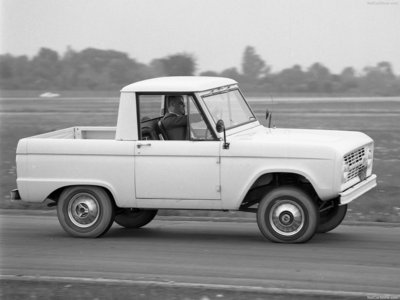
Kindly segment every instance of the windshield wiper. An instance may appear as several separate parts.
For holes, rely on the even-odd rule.
[[[201,97],[207,97],[216,95],[225,93],[236,90],[238,89],[235,87],[227,86],[220,88],[211,90],[210,93],[204,95]]]

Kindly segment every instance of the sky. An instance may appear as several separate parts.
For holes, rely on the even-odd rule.
[[[322,63],[335,73],[340,73],[346,66],[352,66],[360,73],[365,66],[375,66],[378,62],[387,61],[391,63],[396,74],[400,74],[400,0],[83,0],[0,0],[1,33],[0,44],[0,54],[25,55],[34,56],[41,47],[51,48],[62,55],[68,47],[80,51],[89,47],[124,52],[139,62],[148,64],[153,59],[179,53],[187,53],[195,56],[198,72],[210,70],[219,71],[236,66],[240,72],[243,53],[246,46],[253,46],[262,59],[276,72],[297,64],[306,69],[316,62]]]

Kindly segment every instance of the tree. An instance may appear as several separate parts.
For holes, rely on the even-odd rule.
[[[19,86],[16,81],[15,79],[16,75],[15,68],[15,58],[12,56],[8,54],[4,55],[0,55],[0,87],[3,89],[10,89],[19,88]]]
[[[239,82],[242,81],[243,76],[239,73],[237,69],[233,67],[234,68],[229,68],[222,71],[220,74],[221,77],[225,77],[233,79]]]
[[[66,51],[63,56],[61,60],[61,68],[60,81],[57,85],[62,89],[67,90],[77,86],[78,76],[79,68],[80,70],[79,54],[72,49],[72,48],[68,46]]]
[[[385,76],[387,80],[391,80],[395,79],[395,75],[394,75],[392,67],[390,63],[385,61],[381,62],[380,61],[377,65],[377,70],[378,68],[379,72]]]
[[[331,74],[328,68],[319,63],[314,63],[308,70],[308,91],[310,92],[325,93],[323,92],[331,93],[332,91],[332,79]]]
[[[151,64],[157,74],[167,76],[192,76],[196,69],[196,65],[194,57],[189,54],[184,53],[178,54],[171,55],[165,58],[157,59],[152,61]]]
[[[375,95],[380,95],[384,96],[395,95],[398,89],[398,82],[396,82],[396,77],[393,72],[390,62],[380,62],[374,67],[364,67],[364,75],[361,80],[361,90]]]
[[[301,66],[295,65],[291,68],[285,69],[281,71],[281,72],[277,74],[274,82],[279,91],[284,92],[303,92],[307,90],[307,74],[301,70]]]
[[[221,76],[217,73],[219,72],[211,71],[205,71],[203,72],[202,72],[198,75],[201,76],[216,77]]]
[[[196,68],[195,58],[191,55],[186,53],[180,53],[153,60],[149,66],[132,59],[125,53],[112,50],[103,50],[92,48],[85,49],[79,52],[68,47],[65,53],[60,57],[57,52],[47,48],[41,48],[35,56],[31,59],[26,56],[13,56],[9,54],[0,55],[0,89],[61,90],[83,90],[94,89],[99,90],[118,89],[127,84],[152,77],[163,76],[180,76],[194,75]],[[250,93],[343,93],[350,93],[354,95],[367,95],[400,96],[400,77],[396,75],[390,62],[382,61],[373,66],[368,66],[359,74],[351,67],[346,67],[340,74],[332,74],[329,69],[320,63],[314,63],[305,72],[299,64],[276,73],[271,73],[269,68],[253,47],[247,46],[244,51],[242,61],[242,72],[234,67],[218,72],[210,70],[199,74],[203,76],[219,76],[231,78],[241,83],[241,88]]]
[[[260,78],[264,76],[269,72],[269,68],[266,65],[265,61],[256,53],[255,48],[251,46],[247,46],[244,51],[242,62],[242,70],[244,77],[246,81],[256,83]]]
[[[339,76],[340,87],[340,91],[348,91],[348,90],[356,88],[358,85],[358,79],[356,76],[356,72],[354,68],[350,67],[345,67]]]
[[[62,75],[68,85],[82,89],[115,89],[132,82],[137,81],[151,77],[150,69],[146,65],[138,63],[133,59],[130,59],[128,54],[112,50],[102,50],[89,48],[77,53],[69,48],[64,56],[64,60]]]
[[[33,85],[34,88],[43,89],[50,89],[56,86],[55,82],[60,72],[60,67],[59,56],[57,52],[53,50],[46,48],[41,48],[36,56],[33,57],[31,65],[32,65],[33,75],[34,80]]]

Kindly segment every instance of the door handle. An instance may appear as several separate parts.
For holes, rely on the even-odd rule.
[[[140,143],[138,144],[137,145],[138,150],[139,149],[143,147],[150,147],[151,145],[151,143],[142,144]]]

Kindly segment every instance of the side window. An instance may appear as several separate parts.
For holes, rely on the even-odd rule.
[[[192,95],[162,95],[138,94],[138,112],[140,127],[139,140],[192,140],[196,141],[215,140],[214,135],[205,121]],[[159,122],[161,123],[159,127]]]
[[[194,100],[192,96],[189,96],[188,99],[189,121],[190,134],[191,140],[214,140],[214,137],[203,117]]]
[[[140,129],[139,134],[139,140],[158,140],[162,139],[162,135],[158,132],[157,123],[161,118],[161,110],[163,106],[164,95],[138,95],[138,105]]]
[[[162,102],[164,101],[164,95],[139,95],[138,98],[139,103],[140,121],[142,122],[145,120],[153,119],[161,117],[161,109],[163,106]]]

